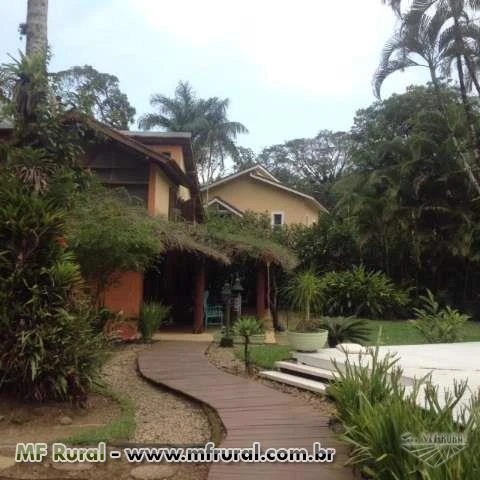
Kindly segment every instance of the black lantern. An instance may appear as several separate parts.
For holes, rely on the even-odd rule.
[[[242,294],[243,290],[244,290],[240,282],[240,278],[238,274],[237,274],[233,285],[231,289],[233,297],[233,311],[235,316],[234,321],[240,320],[241,316]]]
[[[233,339],[231,336],[230,313],[231,301],[232,295],[232,291],[229,283],[225,282],[221,292],[222,299],[224,306],[225,333],[222,337],[220,343],[220,347],[233,347]]]

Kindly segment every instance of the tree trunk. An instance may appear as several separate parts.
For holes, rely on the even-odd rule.
[[[477,194],[480,196],[480,185],[474,174],[469,161],[465,156],[463,152],[453,129],[449,122],[448,113],[445,103],[443,100],[441,90],[434,66],[431,63],[429,67],[432,82],[434,87],[440,112],[443,114],[446,124],[452,138],[455,147],[460,157],[462,165],[469,179]],[[473,147],[474,145],[470,142],[472,146],[472,153],[475,158]]]
[[[477,77],[477,74],[471,60],[468,55],[464,54],[464,58],[469,74],[479,96],[480,96],[480,84]]]
[[[468,138],[471,145],[472,150],[475,163],[474,168],[478,168],[480,165],[480,152],[478,135],[475,124],[475,118],[472,107],[468,98],[462,62],[462,52],[464,48],[463,41],[461,34],[459,20],[459,15],[450,1],[451,8],[454,13],[453,17],[454,21],[455,35],[455,42],[457,50],[456,63],[458,77],[462,101],[466,117]]]
[[[26,35],[26,55],[29,56],[39,54],[46,54],[48,45],[47,27],[48,7],[48,0],[28,0],[27,12]]]
[[[280,327],[279,323],[278,300],[278,287],[275,269],[274,269],[271,276],[272,282],[272,286],[270,294],[270,314],[271,312],[274,328],[274,329],[278,329]]]
[[[245,365],[247,374],[251,374],[252,373],[251,368],[249,345],[250,339],[248,335],[247,335],[245,336],[244,337],[244,351]]]

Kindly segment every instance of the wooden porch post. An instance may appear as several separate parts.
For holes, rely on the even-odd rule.
[[[263,320],[266,316],[267,313],[266,308],[266,272],[265,265],[263,262],[257,265],[257,274],[256,297],[256,312],[258,320]]]
[[[205,281],[205,264],[202,258],[196,261],[195,276],[194,305],[194,320],[193,333],[202,333],[204,330],[204,303]]]

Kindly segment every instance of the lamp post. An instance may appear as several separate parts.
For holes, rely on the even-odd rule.
[[[242,294],[243,290],[244,290],[240,282],[240,278],[238,274],[237,274],[233,285],[231,289],[233,297],[233,303],[234,321],[240,320],[241,316]]]
[[[220,347],[233,347],[233,339],[231,336],[230,313],[232,291],[229,283],[225,282],[221,292],[223,302],[224,306],[224,312],[225,326],[226,330],[220,341]]]

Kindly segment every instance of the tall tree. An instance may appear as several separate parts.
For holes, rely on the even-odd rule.
[[[352,133],[352,171],[335,186],[340,201],[334,210],[346,218],[354,218],[364,261],[374,268],[381,268],[400,281],[411,281],[417,286],[426,285],[430,288],[445,288],[449,273],[460,280],[465,273],[466,266],[475,258],[476,219],[479,213],[477,204],[473,199],[475,193],[461,169],[457,167],[457,149],[449,133],[450,127],[438,110],[436,95],[433,86],[425,87],[410,87],[405,94],[393,96],[357,113]],[[442,95],[449,111],[458,115],[459,121],[455,134],[462,145],[466,140],[466,123],[457,89],[443,87]]]
[[[197,97],[191,85],[187,82],[179,82],[176,88],[174,98],[158,94],[152,95],[151,104],[158,109],[157,113],[144,114],[140,119],[139,127],[146,130],[154,128],[160,128],[166,131],[186,131],[192,133],[192,140],[195,159],[199,168],[200,179],[202,183],[209,183],[217,176],[223,172],[226,157],[234,158],[239,154],[235,143],[238,133],[249,133],[245,126],[238,122],[233,122],[228,119],[229,100],[216,97],[201,99]]]
[[[335,132],[327,130],[322,130],[313,138],[306,138],[290,140],[278,145],[274,145],[263,150],[258,157],[258,161],[273,173],[278,179],[291,186],[314,196],[327,206],[332,206],[334,202],[333,193],[330,187],[349,169],[349,151],[351,144],[349,135],[344,132]]]
[[[244,170],[253,166],[258,163],[257,156],[254,151],[250,148],[243,147],[241,146],[237,146],[238,155],[233,160],[233,166],[234,172],[238,172]]]
[[[456,142],[460,160],[470,181],[480,196],[480,182],[474,171],[480,164],[480,138],[478,134],[474,112],[468,93],[467,85],[478,84],[473,61],[469,54],[474,50],[468,46],[467,38],[475,38],[478,30],[469,24],[468,10],[480,8],[480,3],[475,0],[414,0],[409,9],[402,17],[401,23],[396,33],[386,45],[382,53],[381,61],[374,78],[374,92],[379,97],[382,84],[386,77],[395,72],[414,66],[424,66],[428,68],[436,92],[438,107],[447,121],[453,140]],[[449,122],[449,117],[440,88],[441,74],[449,74],[452,62],[455,66],[464,111],[467,122],[468,142],[470,146],[472,161],[467,158],[455,135],[454,128]],[[467,83],[464,68],[464,63],[469,66],[470,83]],[[401,2],[394,2],[399,7]]]
[[[46,54],[48,45],[47,25],[48,11],[48,0],[28,0],[27,9],[27,23],[21,28],[26,35],[26,55],[29,56],[37,54]]]
[[[83,66],[75,66],[66,70],[51,74],[52,81],[55,93],[65,107],[72,107],[96,118],[100,121],[114,128],[126,130],[133,121],[136,112],[129,102],[127,95],[120,90],[118,77],[110,74],[100,72],[88,65]]]

